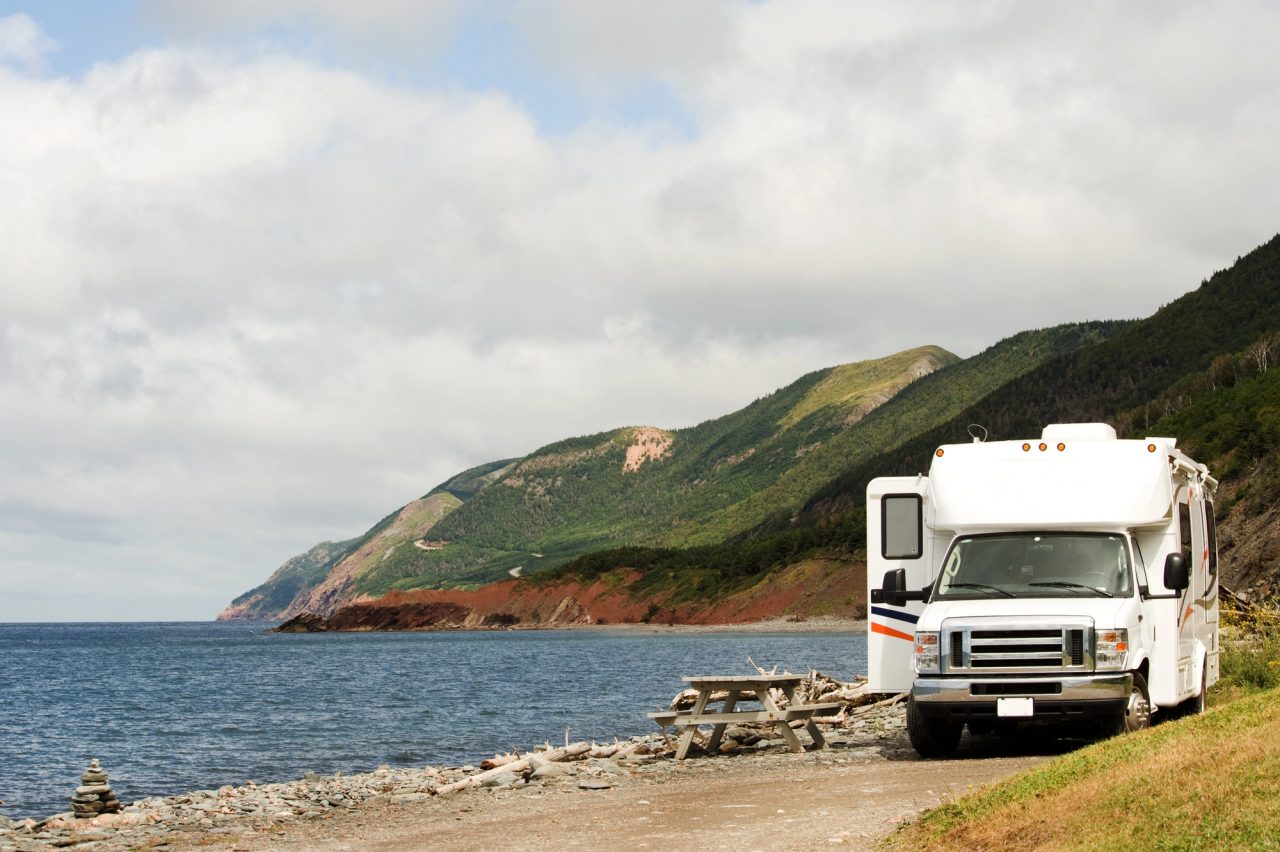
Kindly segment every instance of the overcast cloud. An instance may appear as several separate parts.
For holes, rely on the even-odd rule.
[[[36,10],[0,18],[0,621],[205,618],[317,540],[347,538],[466,466],[528,452],[551,440],[633,423],[683,426],[730,411],[810,370],[932,342],[967,356],[1016,331],[1068,321],[1146,315],[1275,233],[1280,221],[1280,65],[1273,60],[1280,8],[1270,3],[634,3],[224,3],[207,6],[151,0],[144,11],[168,33],[162,42],[61,77],[46,69],[63,33],[41,31]],[[571,128],[549,128],[539,103],[502,86],[469,87],[442,57],[479,22],[514,34],[531,69],[580,94],[589,112]],[[382,46],[393,41],[420,68],[437,61],[431,74],[389,75]],[[343,49],[302,49],[277,33],[302,28]]]

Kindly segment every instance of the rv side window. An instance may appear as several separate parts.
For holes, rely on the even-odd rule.
[[[1178,503],[1180,547],[1189,569],[1192,564],[1192,530],[1190,506],[1186,503]]]
[[[1139,587],[1146,588],[1149,584],[1144,560],[1141,549],[1138,542],[1135,537],[1132,542],[1135,559],[1134,564]]]
[[[922,555],[922,500],[919,494],[887,495],[882,498],[881,533],[881,557],[887,559],[916,559]]]

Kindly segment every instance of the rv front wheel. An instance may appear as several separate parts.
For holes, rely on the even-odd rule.
[[[1146,728],[1150,723],[1151,709],[1148,688],[1144,678],[1139,672],[1134,672],[1132,684],[1125,707],[1118,717],[1114,720],[1112,733],[1117,734],[1128,733]]]
[[[957,748],[963,729],[963,723],[955,722],[944,719],[928,718],[921,713],[913,698],[908,698],[907,707],[907,730],[912,745],[920,756],[926,758],[939,758],[951,756]]]

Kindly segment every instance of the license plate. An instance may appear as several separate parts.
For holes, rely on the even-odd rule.
[[[1002,717],[1031,717],[1034,713],[1034,699],[1029,697],[1003,697],[997,699],[997,716]]]

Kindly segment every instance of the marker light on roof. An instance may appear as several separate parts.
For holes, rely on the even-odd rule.
[[[940,457],[944,456],[944,451],[941,447],[936,450],[936,457]]]
[[[1150,443],[1147,447],[1148,452],[1154,453],[1157,449],[1157,447],[1154,443]]]
[[[1043,452],[1047,450],[1048,446],[1046,443],[1042,442],[1038,445],[1038,449]]]
[[[1031,448],[1031,447],[1030,443],[1025,443],[1021,446],[1024,452],[1028,452]]]
[[[1060,452],[1065,451],[1066,446],[1065,443],[1060,442],[1061,443],[1058,443],[1056,448]]]

